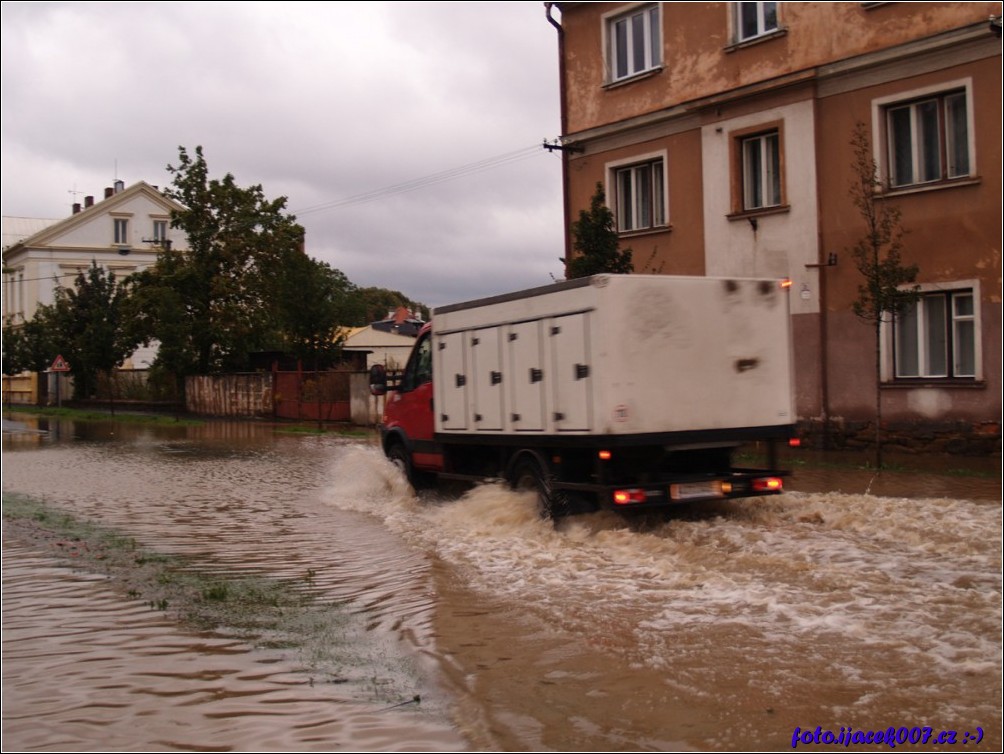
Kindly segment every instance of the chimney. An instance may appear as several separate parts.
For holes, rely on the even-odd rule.
[[[124,190],[124,181],[119,179],[114,180],[114,192],[115,194],[119,193]]]
[[[81,204],[79,203],[73,203],[72,208],[72,214],[76,214],[80,212],[81,210]]]
[[[88,208],[94,205],[94,198],[91,194],[91,196],[85,196],[84,203],[84,208]]]

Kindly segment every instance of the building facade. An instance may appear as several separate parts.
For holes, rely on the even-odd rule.
[[[187,241],[184,232],[170,228],[170,213],[184,208],[154,187],[142,181],[127,188],[119,181],[115,186],[105,189],[103,198],[98,201],[87,195],[83,204],[74,204],[69,217],[57,220],[39,220],[4,217],[3,282],[2,294],[4,326],[16,326],[30,320],[39,306],[53,304],[57,287],[72,287],[78,274],[87,270],[93,262],[103,269],[114,272],[119,279],[152,266],[161,250],[171,247],[183,248]],[[155,359],[156,345],[138,349],[122,366],[127,369],[145,369]],[[25,387],[19,391],[7,380],[4,385],[5,391],[23,393],[31,403],[36,399],[34,380],[26,377],[20,381]]]
[[[560,56],[566,229],[601,184],[616,220],[622,248],[632,248],[636,273],[789,278],[796,367],[796,405],[803,424],[852,445],[874,419],[878,400],[890,434],[909,446],[925,436],[925,447],[971,452],[999,449],[1001,405],[1001,3],[545,3],[557,31]],[[874,326],[856,317],[852,308],[864,280],[850,251],[868,230],[849,193],[855,177],[852,139],[859,130],[867,137],[879,184],[874,200],[899,209],[904,236],[903,262],[917,265],[922,297],[907,314],[883,323],[879,346],[881,378],[876,385]]]

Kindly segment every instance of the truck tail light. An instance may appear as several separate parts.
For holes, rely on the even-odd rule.
[[[647,500],[647,496],[645,490],[636,488],[631,489],[615,490],[613,494],[613,502],[618,505],[623,505],[643,503]]]
[[[801,439],[796,437],[797,438],[790,438],[788,442],[789,447],[796,448],[801,446]]]
[[[603,461],[609,461],[612,457],[612,453],[608,450],[599,450],[598,453],[598,458]]]
[[[752,490],[759,492],[779,492],[783,490],[783,482],[781,478],[777,477],[766,477],[752,480]]]

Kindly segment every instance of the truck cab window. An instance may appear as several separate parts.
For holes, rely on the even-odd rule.
[[[407,365],[401,386],[402,391],[411,390],[432,380],[432,347],[431,338],[427,333],[417,345]]]

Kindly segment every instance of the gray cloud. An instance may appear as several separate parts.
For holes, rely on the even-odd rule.
[[[240,185],[261,184],[268,197],[283,195],[306,229],[308,252],[342,270],[356,283],[397,289],[432,306],[545,283],[559,273],[563,239],[559,158],[535,146],[558,133],[557,39],[540,2],[470,3],[3,3],[2,198],[4,215],[63,217],[83,193],[98,196],[116,178],[166,185],[180,146],[202,145],[213,176],[233,173]]]

